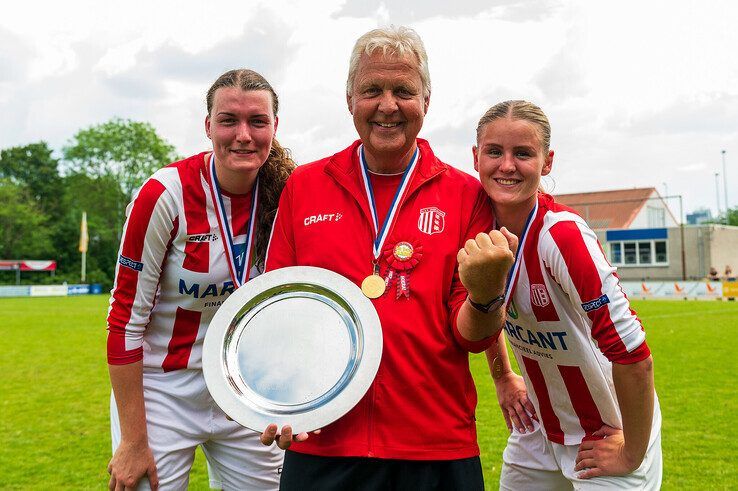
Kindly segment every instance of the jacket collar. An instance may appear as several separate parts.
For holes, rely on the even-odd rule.
[[[326,173],[333,177],[336,181],[352,194],[370,218],[367,200],[362,182],[357,149],[362,144],[361,140],[357,140],[348,147],[330,157],[325,169]],[[425,183],[447,170],[448,166],[436,158],[427,141],[423,139],[417,139],[417,144],[420,151],[420,158],[413,176],[408,188],[406,196],[409,196]]]

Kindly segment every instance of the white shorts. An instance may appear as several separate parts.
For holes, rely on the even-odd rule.
[[[508,440],[503,456],[503,463],[500,480],[500,490],[552,491],[575,490],[657,490],[661,488],[662,474],[662,463],[660,421],[660,417],[655,417],[648,449],[641,466],[632,473],[625,476],[611,476],[586,479],[580,479],[576,476],[580,471],[574,471],[579,445],[563,445],[552,442],[545,437],[535,420],[533,433],[519,433],[514,429]]]
[[[260,442],[260,435],[227,419],[225,414],[215,403],[207,390],[201,370],[180,370],[172,372],[144,372],[144,395],[149,445],[155,458],[161,490],[186,490],[196,447],[200,444],[208,461],[212,486],[225,489],[278,490],[284,452],[275,445],[265,446]],[[120,427],[117,409],[114,398],[111,393],[111,430],[113,453],[120,442]],[[145,477],[139,484],[138,489],[149,489],[149,482]]]

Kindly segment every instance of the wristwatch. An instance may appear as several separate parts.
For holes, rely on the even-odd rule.
[[[485,304],[477,303],[471,300],[471,299],[468,295],[467,299],[470,305],[477,310],[486,314],[499,308],[503,305],[505,299],[505,295],[503,294],[494,298],[489,302]]]

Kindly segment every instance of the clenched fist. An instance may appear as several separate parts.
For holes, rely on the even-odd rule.
[[[518,238],[503,227],[500,231],[494,230],[488,233],[480,233],[473,239],[467,240],[463,249],[459,250],[457,256],[460,278],[472,301],[484,304],[503,293],[508,272],[514,261],[514,252],[517,248]]]

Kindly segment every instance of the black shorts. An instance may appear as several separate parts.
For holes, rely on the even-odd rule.
[[[482,468],[479,457],[455,460],[432,461],[395,460],[358,457],[326,457],[310,455],[287,451],[281,476],[280,491],[322,491],[326,490],[389,491],[393,490],[444,491],[462,490],[467,491],[484,491]]]

